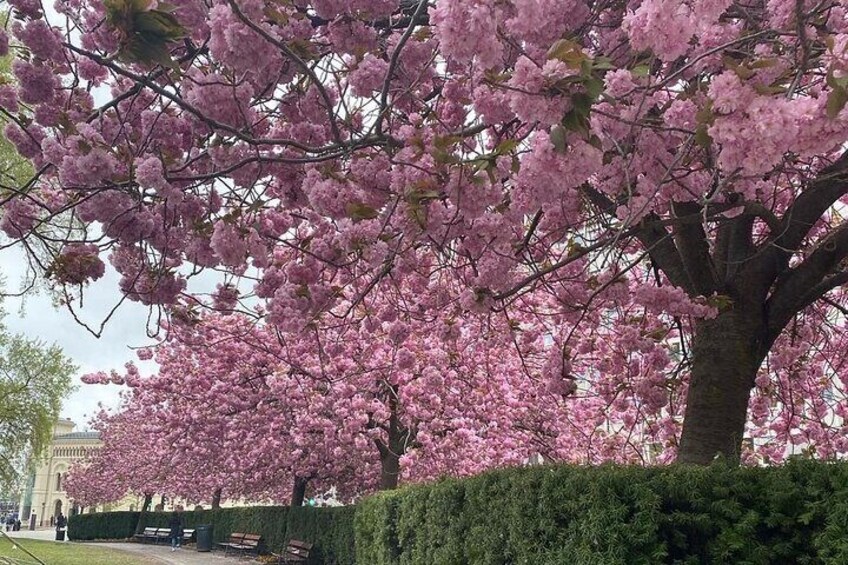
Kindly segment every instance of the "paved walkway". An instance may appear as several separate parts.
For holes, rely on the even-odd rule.
[[[87,545],[116,549],[153,558],[165,565],[225,565],[239,563],[246,565],[258,562],[252,559],[244,558],[240,560],[236,557],[231,556],[227,557],[218,552],[195,552],[194,545],[172,552],[170,546],[159,544],[160,545],[123,542],[88,542]],[[7,532],[10,537],[45,540],[55,540],[55,530],[51,528],[32,531],[24,530],[17,532]]]
[[[258,562],[244,558],[240,561],[235,557],[226,557],[218,552],[196,552],[193,546],[172,552],[169,546],[137,543],[127,543],[100,542],[88,544],[121,550],[149,557],[153,557],[168,565],[224,565],[238,563],[245,565]]]
[[[55,530],[52,528],[43,528],[32,531],[25,529],[16,532],[10,531],[6,533],[9,537],[14,538],[35,539],[42,540],[55,540]]]

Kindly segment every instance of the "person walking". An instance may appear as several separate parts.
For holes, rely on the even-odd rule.
[[[177,506],[172,514],[169,522],[171,543],[172,547],[171,552],[175,551],[181,547],[181,542],[183,533],[182,506]]]
[[[56,526],[56,541],[65,541],[65,533],[67,524],[67,520],[65,516],[60,512],[60,513],[55,522]]]

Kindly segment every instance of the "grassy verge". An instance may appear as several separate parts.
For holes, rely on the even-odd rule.
[[[68,543],[27,539],[15,540],[15,545],[7,539],[0,538],[0,565],[29,565],[39,563],[22,551],[21,546],[48,565],[153,565],[160,562],[119,550]],[[18,542],[21,547],[16,546]]]

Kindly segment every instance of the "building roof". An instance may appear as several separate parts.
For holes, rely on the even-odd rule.
[[[57,435],[54,439],[59,440],[74,440],[95,439],[95,440],[100,438],[100,433],[95,431],[90,431],[86,432],[74,432],[66,434]]]

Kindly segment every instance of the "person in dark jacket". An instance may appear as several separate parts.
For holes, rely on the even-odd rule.
[[[57,517],[55,522],[56,532],[56,541],[65,541],[65,532],[67,525],[67,518],[60,512],[59,516]]]
[[[175,551],[181,547],[181,543],[183,532],[182,508],[177,506],[171,516],[169,523],[172,551]]]

